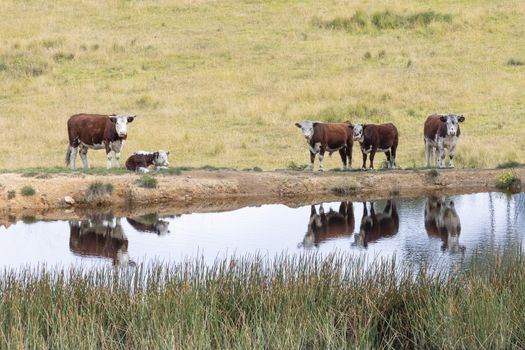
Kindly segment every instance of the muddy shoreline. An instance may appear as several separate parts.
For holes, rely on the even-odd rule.
[[[520,179],[525,178],[525,167],[509,169],[487,169],[441,170],[437,172],[429,170],[410,170],[363,172],[333,172],[319,173],[288,171],[261,172],[224,170],[202,170],[188,171],[178,175],[157,175],[157,188],[143,188],[138,186],[137,181],[141,176],[136,174],[112,175],[59,174],[43,179],[23,176],[19,174],[0,174],[0,225],[17,217],[31,217],[41,219],[59,219],[82,217],[94,211],[110,211],[117,215],[126,216],[156,212],[160,214],[170,215],[194,212],[206,212],[232,210],[247,206],[281,203],[292,207],[342,199],[353,201],[373,200],[391,197],[413,197],[433,195],[453,195],[497,190],[496,176],[510,171]],[[89,194],[89,187],[95,182],[112,185],[111,193]],[[24,196],[19,192],[23,186],[32,186],[37,192],[31,196]],[[74,205],[64,202],[66,196],[73,198]]]

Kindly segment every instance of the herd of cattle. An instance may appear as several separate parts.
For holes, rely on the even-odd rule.
[[[353,141],[359,142],[363,158],[362,169],[366,171],[366,164],[367,156],[370,155],[370,169],[374,169],[374,157],[377,152],[385,152],[387,160],[387,167],[393,170],[396,166],[396,155],[399,139],[399,134],[395,125],[391,123],[381,124],[353,124],[349,121],[340,123],[325,123],[317,121],[306,120],[295,124],[302,132],[309,147],[310,155],[310,169],[313,170],[316,153],[319,154],[319,171],[323,171],[323,161],[325,152],[331,153],[339,151],[343,165],[343,171],[351,167],[352,159]],[[433,114],[428,117],[424,125],[425,166],[430,166],[432,155],[435,154],[436,166],[441,168],[445,167],[445,149],[449,150],[450,167],[454,167],[454,151],[460,135],[460,124],[465,120],[464,116],[452,114]]]
[[[362,170],[366,170],[366,159],[370,155],[370,169],[374,169],[374,157],[377,152],[385,152],[387,160],[387,167],[393,170],[396,166],[396,153],[399,140],[399,134],[395,125],[391,123],[381,124],[353,124],[349,121],[340,123],[325,123],[318,121],[306,120],[295,124],[302,132],[309,147],[310,155],[310,169],[313,170],[316,153],[319,159],[319,171],[323,171],[323,161],[325,152],[331,153],[339,151],[343,165],[343,170],[350,169],[352,162],[353,141],[359,142],[363,158]],[[120,167],[121,150],[127,137],[127,125],[135,120],[135,115],[113,115],[83,114],[72,115],[67,123],[69,141],[67,146],[66,157],[66,168],[71,163],[71,168],[75,170],[77,153],[79,153],[85,169],[90,167],[87,158],[88,149],[105,149],[107,157],[107,168],[112,168],[112,151],[115,156],[116,166]],[[441,168],[445,167],[445,149],[449,150],[449,166],[454,168],[454,154],[456,145],[460,136],[460,125],[465,119],[463,115],[449,114],[433,114],[428,117],[424,125],[425,163],[427,167],[431,165],[433,154],[437,166]],[[136,151],[126,161],[126,169],[141,172],[148,172],[151,167],[160,170],[169,166],[168,151],[160,150],[156,152]]]

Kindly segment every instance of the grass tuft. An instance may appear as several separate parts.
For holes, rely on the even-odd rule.
[[[9,190],[7,193],[7,199],[10,200],[15,198],[16,196],[16,191],[14,190]]]
[[[105,184],[101,182],[97,181],[90,184],[86,192],[87,196],[90,197],[98,197],[102,196],[109,195],[111,194],[113,190],[113,186],[110,182]]]
[[[157,179],[150,175],[145,175],[136,181],[137,186],[144,188],[150,188],[148,189],[156,188],[158,183]]]
[[[525,65],[525,62],[520,60],[517,60],[512,58],[507,61],[507,65],[514,66],[521,66]]]
[[[23,196],[33,196],[36,192],[36,191],[32,186],[28,185],[24,186],[20,189],[20,194]]]
[[[521,166],[521,164],[519,162],[510,160],[512,161],[507,161],[503,163],[498,164],[496,168],[499,169],[513,168],[516,167]]]
[[[297,164],[293,161],[292,161],[288,164],[287,169],[290,170],[297,171],[301,171],[305,170],[308,166],[309,165],[303,164]]]

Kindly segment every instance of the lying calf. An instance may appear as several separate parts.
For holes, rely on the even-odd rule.
[[[161,169],[167,169],[169,165],[168,157],[169,151],[158,150],[158,152],[154,152],[138,151],[134,153],[127,160],[125,164],[127,169],[135,171],[142,173],[146,173],[150,172],[149,167],[154,166],[156,171],[158,171]]]

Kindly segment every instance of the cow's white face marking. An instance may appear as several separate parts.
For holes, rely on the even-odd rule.
[[[155,163],[156,163],[157,166],[162,167],[168,167],[169,165],[168,157],[169,153],[169,151],[159,150],[158,152],[158,156]]]
[[[363,131],[364,131],[363,125],[359,124],[355,124],[353,130],[353,137],[354,141],[364,142],[364,135]]]
[[[162,220],[155,224],[155,226],[156,230],[159,235],[165,235],[169,233],[170,233],[169,228],[169,222]]]
[[[441,115],[440,120],[445,123],[446,123],[447,132],[447,136],[451,136],[452,137],[456,136],[459,127],[459,123],[464,121],[464,117],[452,114]]]
[[[295,124],[298,128],[300,128],[306,140],[309,141],[313,135],[313,130],[314,126],[319,122],[306,120]]]
[[[125,137],[127,134],[127,127],[129,122],[132,122],[135,116],[127,115],[111,115],[110,117],[111,121],[115,123],[116,131],[119,137]]]

